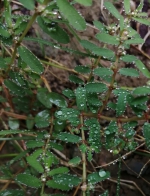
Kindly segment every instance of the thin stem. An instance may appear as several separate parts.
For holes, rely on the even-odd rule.
[[[85,152],[82,152],[82,162],[83,166],[81,167],[83,167],[82,180],[83,183],[81,188],[82,190],[82,195],[85,196],[86,196],[86,176],[87,178],[86,173],[86,156]],[[82,143],[84,144],[85,140],[85,136],[84,131],[81,126]],[[81,114],[80,121],[80,122],[83,127],[83,117]]]

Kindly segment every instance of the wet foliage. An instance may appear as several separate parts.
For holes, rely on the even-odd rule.
[[[109,190],[100,187],[95,194],[96,186],[102,182],[111,179],[111,173],[101,165],[96,164],[93,157],[104,149],[118,157],[117,161],[123,159],[124,155],[134,151],[144,142],[148,151],[150,147],[149,101],[150,89],[148,82],[145,86],[131,87],[122,86],[116,82],[117,74],[126,77],[131,77],[138,78],[141,74],[149,80],[150,73],[146,65],[136,56],[128,54],[131,45],[136,45],[143,44],[144,40],[140,36],[131,26],[131,21],[136,21],[142,24],[150,26],[150,22],[147,18],[147,14],[142,11],[143,5],[142,1],[135,10],[131,12],[129,0],[125,0],[123,5],[124,13],[120,14],[116,7],[109,1],[104,1],[104,10],[110,14],[109,16],[114,18],[115,23],[108,24],[104,24],[99,21],[93,21],[93,26],[97,31],[94,40],[85,40],[81,38],[78,32],[86,30],[86,22],[84,18],[76,9],[76,4],[81,4],[84,6],[92,6],[92,0],[77,0],[70,2],[67,0],[35,0],[25,1],[21,0],[12,2],[18,6],[17,10],[13,10],[12,3],[8,0],[4,0],[0,21],[0,51],[1,55],[0,60],[0,120],[1,124],[0,139],[1,140],[0,149],[5,145],[11,146],[7,150],[7,152],[3,151],[0,158],[4,158],[4,162],[0,166],[1,173],[0,180],[6,182],[6,186],[1,186],[0,196],[7,195],[25,196],[26,195],[54,196],[79,195],[88,196],[94,194],[105,196],[109,195]],[[43,45],[49,45],[59,50],[65,50],[71,55],[75,54],[84,57],[88,57],[92,60],[90,65],[77,65],[74,69],[70,70],[69,80],[77,86],[74,90],[68,88],[63,90],[61,94],[51,91],[50,85],[44,76],[46,64],[50,66],[48,58],[40,59],[34,54],[23,44],[23,40],[31,40],[40,44],[42,51]],[[38,38],[28,37],[27,34],[35,22],[43,32],[50,36],[52,42]],[[75,50],[67,45],[74,36],[83,50]],[[32,11],[30,15],[26,15],[20,14],[19,9],[23,7]],[[119,196],[120,184],[120,177],[118,172],[117,189],[116,191]],[[119,65],[122,63],[132,63],[134,67],[123,67]],[[139,139],[136,135],[137,126],[141,126],[141,131]],[[70,152],[71,156],[66,153],[66,145]],[[76,156],[73,152],[77,147],[78,155]],[[68,71],[66,67],[57,67]],[[11,187],[11,181],[17,188]],[[105,61],[110,66],[105,66]],[[111,112],[107,114],[108,109]],[[104,126],[103,121],[106,122]]]

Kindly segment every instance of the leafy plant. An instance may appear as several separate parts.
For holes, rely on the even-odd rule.
[[[10,153],[1,153],[0,158],[7,158],[7,162],[5,162],[0,166],[2,174],[0,179],[7,183],[2,188],[0,195],[14,195],[23,196],[27,194],[39,195],[43,196],[50,195],[56,196],[69,194],[74,195],[79,191],[84,196],[92,194],[95,190],[97,183],[111,178],[111,173],[100,165],[94,165],[94,154],[99,153],[104,149],[119,157],[120,162],[125,153],[129,154],[137,149],[140,145],[136,131],[139,121],[143,131],[140,135],[141,141],[145,142],[146,148],[150,148],[149,141],[150,137],[149,130],[149,103],[150,88],[148,83],[143,86],[134,87],[130,86],[126,87],[121,85],[116,79],[118,75],[126,77],[138,77],[142,73],[148,80],[150,77],[150,72],[140,59],[134,55],[128,54],[131,45],[137,45],[145,42],[140,36],[131,26],[131,21],[135,21],[149,26],[150,22],[146,13],[141,12],[143,7],[142,1],[135,11],[130,11],[130,0],[124,0],[124,5],[125,13],[123,16],[110,1],[105,1],[104,6],[116,22],[104,24],[99,21],[93,21],[94,26],[97,30],[95,37],[95,41],[81,39],[77,31],[84,31],[86,28],[86,20],[80,15],[75,7],[76,3],[86,6],[92,6],[92,0],[77,0],[70,2],[66,0],[58,0],[54,1],[46,0],[36,0],[13,2],[19,6],[18,9],[23,6],[28,10],[32,10],[33,14],[27,15],[19,15],[12,9],[12,5],[9,0],[4,0],[2,3],[3,7],[0,20],[0,41],[1,45],[0,70],[0,98],[1,114],[0,119],[1,123],[0,140],[2,141],[0,149],[4,148],[4,145],[11,146]],[[68,68],[60,66],[58,62],[52,63],[46,58],[40,59],[34,54],[23,44],[23,40],[27,41],[31,40],[40,44],[40,46],[49,45],[72,54],[89,57],[92,60],[90,65],[78,65],[72,70]],[[47,80],[44,75],[45,65],[52,66],[72,72],[69,76],[69,80],[78,86],[74,89],[64,89],[61,94],[51,91],[50,87]],[[27,34],[35,21],[40,29],[44,32],[51,38],[52,42],[36,37],[28,37]],[[67,44],[71,41],[73,35],[84,51],[76,50],[69,48]],[[72,157],[65,156],[65,146],[69,146]],[[108,190],[103,191],[99,189],[99,195],[106,195],[110,194]],[[8,188],[12,181],[17,185],[17,189]],[[134,67],[122,67],[121,64],[132,63]],[[79,152],[75,157],[71,150],[77,148]],[[111,112],[109,116],[106,111],[109,108]],[[103,120],[107,121],[106,125],[103,125]],[[128,107],[130,114],[126,111]],[[15,167],[17,164],[17,172]],[[119,188],[117,192],[119,196]]]

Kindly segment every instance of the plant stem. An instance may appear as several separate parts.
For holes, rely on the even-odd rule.
[[[83,167],[82,180],[83,184],[82,185],[83,189],[82,190],[82,195],[85,196],[86,196],[86,176],[87,178],[86,173],[86,153],[84,152],[82,152],[82,161]],[[83,117],[81,114],[80,121],[80,122],[82,126],[81,129],[82,141],[83,145],[85,141],[85,136],[83,128],[82,130],[83,124]],[[85,186],[85,191],[84,189]]]

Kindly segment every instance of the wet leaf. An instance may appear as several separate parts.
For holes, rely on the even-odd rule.
[[[59,187],[58,184],[58,183],[53,180],[48,180],[46,183],[47,186],[54,189],[58,189],[63,191],[67,191],[71,189],[72,188],[68,186],[70,185],[64,185],[59,183]]]
[[[95,172],[91,174],[88,175],[88,182],[91,184],[95,184],[104,180],[108,178],[110,178],[110,173],[107,171],[106,171],[104,176],[100,176],[101,173],[103,172],[104,175],[104,170],[100,170],[99,172]]]
[[[99,21],[94,21],[93,23],[96,28],[97,28],[102,32],[106,32],[106,28],[104,24],[103,24]]]
[[[11,36],[7,29],[6,30],[2,24],[0,24],[0,36],[7,38],[9,38]]]
[[[96,83],[92,82],[94,83],[89,83],[85,85],[86,90],[91,93],[101,93],[107,90],[108,89],[106,85],[102,83]]]
[[[148,25],[149,26],[150,25],[150,21],[148,19],[138,18],[133,17],[132,19],[142,24]]]
[[[105,58],[109,58],[114,57],[114,52],[110,50],[105,48],[101,48],[91,42],[90,42],[86,40],[81,40],[81,42],[80,42],[82,46],[86,49],[90,50],[93,54],[104,57]]]
[[[124,0],[124,8],[127,15],[130,11],[130,0]]]
[[[78,143],[81,139],[79,136],[75,135],[65,132],[61,133],[55,137],[58,137],[56,138],[62,141],[73,143]]]
[[[132,94],[138,96],[149,95],[150,93],[150,87],[146,87],[144,86],[142,87],[138,87],[133,90]]]
[[[143,135],[144,135],[147,148],[150,149],[150,124],[146,122],[143,127]]]
[[[35,120],[35,125],[39,128],[41,128],[48,127],[50,123],[50,115],[48,110],[44,110],[40,112],[36,115]]]
[[[75,97],[75,93],[70,89],[65,89],[64,91],[63,89],[63,93],[62,91],[63,95],[64,95],[70,99],[76,98]]]
[[[71,4],[66,0],[56,0],[58,6],[60,11],[63,15],[75,29],[81,31],[85,29],[86,27],[86,23],[84,19]]]
[[[25,194],[23,190],[12,190],[8,189],[10,190],[5,190],[0,192],[0,196],[15,196],[13,195],[18,196],[25,196]]]
[[[132,63],[136,61],[137,59],[137,57],[133,55],[124,55],[126,56],[122,56],[121,59],[122,61],[127,62],[131,62]]]
[[[61,120],[66,120],[72,117],[78,117],[79,113],[79,111],[75,109],[71,108],[63,108],[60,110],[55,112],[56,119],[57,118]]]
[[[86,89],[83,87],[79,87],[75,90],[76,100],[77,106],[79,110],[81,110],[86,111],[87,110],[86,101],[87,100],[86,93]]]
[[[80,66],[77,66],[73,69],[79,73],[81,73],[86,74],[91,72],[90,68],[89,67],[78,65]]]
[[[69,80],[74,83],[79,84],[83,84],[84,83],[82,79],[81,79],[75,75],[71,74],[70,76],[69,74]]]
[[[26,144],[26,145],[28,149],[31,148],[41,147],[45,145],[44,141],[38,140],[29,140],[31,141],[27,141]]]
[[[25,47],[21,46],[18,47],[18,52],[22,60],[29,66],[32,71],[37,73],[40,74],[44,71],[42,70],[44,70],[42,65],[38,58],[29,50]]]
[[[43,167],[39,161],[39,160],[36,159],[41,155],[41,152],[42,154],[41,149],[40,149],[38,150],[37,150],[31,155],[26,158],[29,165],[34,168],[37,172],[41,173],[45,172],[44,171]]]
[[[66,167],[59,167],[55,169],[53,169],[49,172],[48,173],[49,176],[54,176],[54,175],[68,173],[69,171],[70,170]]]
[[[111,69],[103,67],[99,67],[99,68],[94,69],[94,74],[100,76],[98,77],[111,76],[113,75],[113,71]]]
[[[67,103],[65,99],[59,94],[57,93],[52,92],[48,93],[48,96],[47,96],[50,102],[54,104],[59,107],[63,107],[61,108],[67,107]]]
[[[129,39],[124,42],[124,43],[128,45],[134,44],[138,45],[136,44],[140,44],[144,43],[144,40],[141,38],[136,38],[132,39]]]
[[[41,185],[41,180],[37,178],[34,176],[27,174],[23,173],[25,174],[18,174],[16,178],[16,182],[20,183],[32,188],[37,188],[41,187],[42,183]]]
[[[70,39],[69,41],[69,37],[65,30],[63,29],[56,23],[55,24],[52,22],[48,24],[46,24],[43,17],[39,16],[37,19],[38,23],[42,30],[46,33],[53,39],[60,43],[66,44],[69,43]]]
[[[13,130],[20,128],[19,127],[19,121],[16,119],[12,119],[12,118],[8,120],[9,127]]]
[[[105,3],[104,1],[104,5],[109,12],[118,19],[122,18],[121,17],[120,13],[118,11],[111,2],[106,1]]]
[[[136,69],[130,68],[121,68],[120,70],[119,68],[119,73],[126,76],[135,77],[139,77],[139,73]]]
[[[72,158],[68,163],[70,166],[78,166],[76,165],[80,164],[81,160],[81,158],[77,156],[77,157]]]
[[[4,83],[7,88],[14,94],[20,96],[24,96],[25,94],[25,90],[21,87],[19,86],[15,83],[10,80],[4,80]]]
[[[69,187],[73,188],[73,186],[76,186],[80,184],[81,180],[80,178],[74,175],[68,174],[62,174],[58,175],[55,175],[53,178],[53,179],[56,183],[65,185],[69,185]]]
[[[142,74],[148,78],[150,78],[150,72],[149,71],[145,66],[140,60],[136,60],[135,63],[137,67],[142,73]]]
[[[108,44],[117,45],[119,44],[119,41],[117,40],[117,36],[112,36],[106,33],[98,33],[97,35],[96,33],[96,38],[100,41]]]

